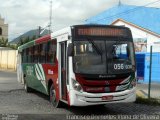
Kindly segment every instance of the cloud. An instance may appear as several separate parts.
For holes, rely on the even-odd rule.
[[[9,40],[11,40],[16,37],[27,31],[31,30],[32,29],[37,29],[39,25],[40,26],[45,27],[49,22],[50,1],[50,0],[0,0],[0,3],[4,3],[0,5],[0,13],[1,15],[9,25]],[[53,18],[52,20],[53,30],[57,30],[70,25],[76,24],[80,24],[90,17],[96,15],[101,12],[109,8],[118,4],[119,0],[52,0],[53,1],[52,14]],[[136,5],[142,5],[155,1],[156,0],[147,0],[147,3],[146,2],[146,0],[121,0],[121,2],[125,4]],[[151,6],[156,6],[156,7],[160,6],[160,4],[155,4]]]

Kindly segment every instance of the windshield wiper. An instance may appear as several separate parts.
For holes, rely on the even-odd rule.
[[[98,54],[101,56],[101,60],[103,63],[102,58],[102,52],[97,46],[94,41],[90,40],[87,39],[88,42],[92,44],[93,47],[97,53]]]
[[[92,44],[94,48],[99,55],[102,55],[102,51],[98,48],[94,42],[95,41],[92,41],[88,40],[88,42]]]

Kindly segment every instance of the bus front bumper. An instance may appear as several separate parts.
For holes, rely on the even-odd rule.
[[[134,88],[120,92],[112,93],[89,93],[85,92],[81,93],[77,91],[73,90],[70,91],[70,106],[81,106],[96,105],[112,103],[121,103],[134,102],[136,99],[136,89],[134,86]]]

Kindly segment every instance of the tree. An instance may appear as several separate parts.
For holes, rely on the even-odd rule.
[[[24,43],[30,42],[30,39],[28,35],[24,40]]]
[[[9,44],[8,42],[7,47],[14,49],[17,49],[18,47],[18,45],[16,44]]]
[[[22,37],[20,37],[20,39],[18,43],[17,42],[17,46],[20,46],[24,44]]]
[[[4,39],[3,36],[0,40],[0,47],[6,47],[8,43],[8,39]]]
[[[33,35],[31,39],[31,40],[35,40],[37,38],[36,35]]]

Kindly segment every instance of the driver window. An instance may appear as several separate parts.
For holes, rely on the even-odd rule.
[[[113,45],[113,49],[112,54],[113,52],[113,58],[118,59],[128,59],[128,52],[127,48],[128,50],[127,44],[120,44],[116,45]]]

